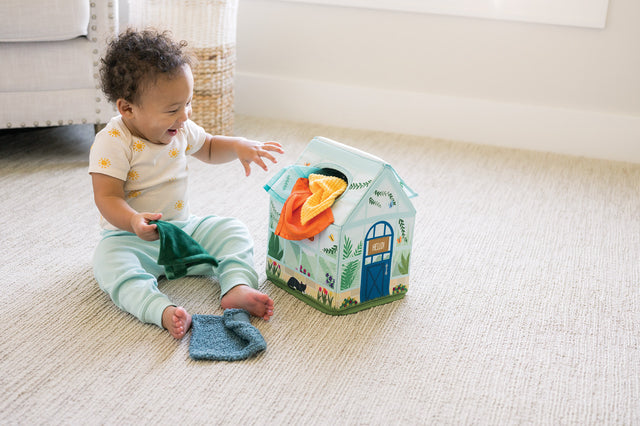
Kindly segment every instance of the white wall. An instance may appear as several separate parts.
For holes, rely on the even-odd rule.
[[[238,19],[238,55],[236,89],[236,112],[345,126],[432,136],[441,138],[587,156],[640,162],[640,2],[636,0],[610,0],[606,29],[602,30],[423,14],[418,14],[295,3],[273,0],[241,0]]]

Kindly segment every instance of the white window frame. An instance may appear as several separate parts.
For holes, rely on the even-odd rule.
[[[603,29],[605,26],[609,0],[283,0],[283,1],[373,9],[378,9],[422,13],[428,13],[481,18],[561,25]]]

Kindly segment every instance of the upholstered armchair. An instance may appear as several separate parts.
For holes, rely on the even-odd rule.
[[[96,125],[106,123],[114,114],[113,106],[105,99],[100,89],[98,68],[106,40],[118,32],[118,0],[1,0],[0,10],[3,22],[0,29],[0,129],[7,128],[50,126],[90,123]]]

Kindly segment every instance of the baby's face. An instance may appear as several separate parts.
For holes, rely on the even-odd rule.
[[[191,70],[188,65],[184,65],[178,73],[170,78],[159,76],[155,84],[149,86],[144,89],[139,104],[133,107],[133,116],[129,123],[135,128],[131,129],[134,134],[156,144],[168,144],[183,126],[191,114],[191,103],[193,95],[193,86],[194,82]]]

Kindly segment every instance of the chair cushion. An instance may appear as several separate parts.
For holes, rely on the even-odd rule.
[[[87,35],[90,16],[90,0],[1,0],[0,5],[0,15],[3,19],[0,28],[0,42],[45,41],[67,40]]]
[[[69,41],[59,41],[44,43],[0,43],[0,56],[3,65],[0,69],[0,93],[9,92],[29,92],[47,90],[61,90],[90,88],[95,89],[96,83],[93,77],[94,71],[92,57],[92,50],[96,47],[83,36]]]

